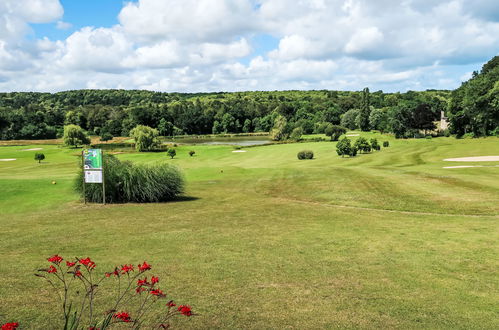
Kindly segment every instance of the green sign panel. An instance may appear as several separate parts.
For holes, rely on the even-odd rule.
[[[102,169],[102,150],[100,149],[87,149],[83,151],[84,161],[84,169]]]

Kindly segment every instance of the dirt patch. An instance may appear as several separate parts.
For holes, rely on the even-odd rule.
[[[0,159],[0,161],[6,162],[10,161],[14,161],[17,159]]]
[[[23,149],[20,151],[34,151],[43,150],[43,148],[32,148],[28,149]]]
[[[477,157],[468,157],[456,158],[452,158],[444,159],[444,161],[466,162],[484,162],[495,161],[499,161],[499,156],[479,156]]]

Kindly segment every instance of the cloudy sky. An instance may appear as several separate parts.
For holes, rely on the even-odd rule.
[[[0,91],[56,91],[87,88],[117,88],[188,92],[211,91],[314,89],[357,90],[367,86],[373,90],[396,91],[455,88],[488,60],[499,53],[499,5],[496,0],[142,0],[131,1],[111,0],[0,0]]]

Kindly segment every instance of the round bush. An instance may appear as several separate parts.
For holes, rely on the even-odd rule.
[[[106,194],[106,202],[111,203],[117,203],[136,202],[140,203],[149,202],[161,202],[173,199],[184,191],[184,179],[182,174],[178,168],[162,161],[148,164],[136,164],[129,161],[122,161],[111,155],[104,155],[103,163]],[[87,201],[94,202],[102,202],[102,188],[101,184],[86,184],[85,191]],[[80,170],[75,183],[75,189],[83,197],[83,171],[80,164]]]
[[[389,141],[385,141],[384,140],[383,145],[384,148],[389,147]]]
[[[309,150],[304,150],[299,152],[298,152],[297,156],[299,160],[308,159],[313,159],[314,155],[313,151]]]

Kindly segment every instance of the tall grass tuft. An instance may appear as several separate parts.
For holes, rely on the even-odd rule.
[[[172,165],[163,162],[159,162],[148,164],[137,164],[127,161],[122,161],[111,155],[104,155],[104,177],[107,203],[117,203],[136,202],[140,203],[153,202],[161,202],[171,200],[184,192],[184,179],[182,174],[178,168]],[[94,202],[102,202],[102,188],[101,184],[86,184],[85,193],[87,201]],[[83,198],[83,171],[80,165],[80,170],[77,178],[75,182],[75,189]]]

